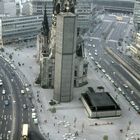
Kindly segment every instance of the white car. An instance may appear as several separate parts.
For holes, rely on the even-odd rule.
[[[122,92],[121,88],[119,86],[118,88],[119,92]]]
[[[3,84],[1,80],[0,82],[0,86],[4,85]]]
[[[35,108],[33,108],[31,109],[33,113],[35,112]]]
[[[29,92],[31,90],[27,87],[26,86],[26,91]]]
[[[130,101],[130,103],[132,106],[136,106],[135,105],[134,101]]]
[[[21,94],[24,94],[26,92],[23,90],[21,90]]]
[[[36,113],[32,113],[32,119],[35,119],[37,117]]]
[[[95,45],[93,43],[93,48],[95,48]]]
[[[104,74],[106,72],[103,68],[102,71]]]
[[[89,47],[91,47],[91,44],[88,44]]]
[[[91,53],[89,53],[89,56],[91,56]]]
[[[92,57],[91,58],[94,62],[94,58]]]
[[[128,88],[128,85],[124,84],[122,85],[126,88]]]
[[[95,55],[97,56],[98,55],[95,51]]]
[[[38,125],[36,124],[38,124],[38,119],[36,118],[33,119],[34,124]]]
[[[5,92],[6,93],[4,89],[2,91],[3,96],[4,94],[5,96]]]

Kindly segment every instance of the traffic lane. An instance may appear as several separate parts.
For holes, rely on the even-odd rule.
[[[15,88],[12,88],[13,92],[14,93],[12,93],[16,102],[15,103],[16,105],[15,107],[16,113],[15,119],[16,118],[15,124],[16,122],[15,127],[15,132],[13,138],[15,140],[19,140],[20,139],[21,131],[21,108],[20,110],[21,107],[19,102],[18,101],[17,90],[16,92]],[[11,70],[6,67],[3,67],[5,71],[5,73],[6,73],[8,78],[11,85],[15,82],[13,81],[12,83],[10,79],[12,78],[11,75],[12,74],[8,72]]]
[[[112,49],[113,53],[114,53],[119,56],[119,57],[123,59],[123,61],[127,63],[132,69],[133,67],[133,71],[134,69],[136,73],[140,74],[140,70],[139,72],[140,68],[138,64],[136,66],[136,62],[135,62],[131,59],[130,58],[128,62],[128,56],[126,60],[126,56],[122,55],[122,53],[121,53],[117,50],[116,49]]]
[[[10,91],[7,85],[7,83],[5,79],[4,80],[4,76],[1,77],[1,78],[3,82],[3,84],[0,88],[1,90],[1,94],[3,89],[6,91],[4,96],[2,93],[1,96],[1,107],[0,111],[1,110],[0,112],[2,112],[1,115],[2,118],[0,119],[2,119],[1,122],[2,123],[0,133],[4,134],[2,135],[3,139],[6,139],[7,133],[10,129],[11,131],[11,119],[12,111],[11,100],[9,94],[10,96]],[[5,105],[4,101],[7,100],[9,101],[9,105],[5,106]],[[2,71],[2,67],[1,65],[1,69]]]
[[[140,91],[140,87],[138,83],[126,72],[123,68],[118,65],[114,65],[114,68],[115,66],[117,70],[121,72],[120,73],[128,80],[126,81],[129,81],[133,86],[134,87],[139,91]]]
[[[32,127],[34,124],[29,122],[29,121],[31,117],[31,110],[30,110],[28,105],[28,109],[23,110],[23,108],[21,108],[21,112],[23,112],[21,114],[22,118],[21,122],[24,123],[29,123]],[[16,75],[12,77],[12,75],[12,73],[9,73],[9,77],[11,77],[13,78],[13,84],[16,84],[14,85],[13,86],[17,88],[19,87],[23,87],[23,86],[18,76],[15,74]],[[15,90],[17,91],[17,94],[16,95],[23,97],[25,97],[24,103],[27,104],[26,101],[27,103],[28,98],[25,96],[28,94],[26,94],[22,96],[20,93],[20,88]],[[30,130],[34,131],[34,130],[38,131],[38,134],[41,138],[41,135],[38,129],[39,128],[34,127],[34,128]],[[14,139],[19,139],[21,135],[21,126],[20,128],[20,132],[19,130],[20,133],[18,135],[20,136],[18,138],[15,136],[14,135]],[[21,118],[19,115],[18,118]],[[16,85],[18,83],[18,86]],[[18,99],[21,100],[21,98]],[[36,138],[39,139],[39,138],[40,137]],[[30,106],[32,105],[31,103]],[[16,83],[15,82],[16,80]],[[17,102],[16,103],[17,105]]]
[[[20,103],[22,104],[26,104],[28,106],[27,109],[23,109],[23,107],[21,107],[21,110],[22,114],[21,112],[22,120],[21,119],[22,123],[27,123],[29,124],[31,129],[29,130],[34,131],[36,131],[34,130],[38,131],[38,135],[42,136],[41,135],[37,127],[35,126],[36,127],[31,127],[34,126],[33,121],[30,122],[31,116],[31,106],[32,104],[28,97],[28,93],[26,93],[23,95],[22,96],[20,91],[22,91],[20,90],[24,88],[24,86],[21,82],[18,76],[15,74],[13,77],[13,84],[14,84],[16,85],[12,85],[18,89],[15,90],[19,93],[17,94],[19,97]],[[11,74],[12,77],[12,74],[11,73],[8,74],[10,75]]]
[[[106,65],[104,62],[104,66],[102,63],[101,66],[104,67],[105,70],[109,70],[106,72],[108,72],[110,76],[117,84],[124,92],[131,100],[132,101],[134,101],[137,106],[139,106],[140,109],[140,96],[138,96],[138,94],[134,91],[132,95],[131,91],[132,91],[130,84],[128,88],[126,88],[122,85],[125,84],[127,84],[125,80],[124,81],[122,77],[127,78],[125,79],[129,80],[127,79],[131,77],[132,78],[124,69],[120,69],[123,70],[121,71],[118,69],[121,68],[119,65],[115,64],[110,65],[109,63],[109,66],[107,62]],[[112,73],[115,72],[115,75]],[[110,67],[110,69],[107,68]],[[120,74],[117,73],[119,72]],[[134,81],[133,78],[132,80]],[[121,72],[123,71],[123,73]],[[116,66],[118,67],[115,67]],[[132,82],[131,83],[132,85]]]

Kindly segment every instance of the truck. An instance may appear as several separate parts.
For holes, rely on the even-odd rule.
[[[29,125],[27,124],[23,124],[22,129],[22,136],[21,140],[28,140],[28,133]]]

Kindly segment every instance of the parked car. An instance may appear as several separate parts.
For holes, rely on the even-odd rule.
[[[8,100],[4,100],[5,107],[6,106],[10,105],[9,104],[9,101]]]

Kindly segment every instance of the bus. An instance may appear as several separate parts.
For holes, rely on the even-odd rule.
[[[28,140],[28,131],[29,125],[27,124],[23,124],[22,131],[22,139],[20,140]]]
[[[116,16],[116,20],[118,21],[122,21],[123,19],[123,17],[121,16]]]

